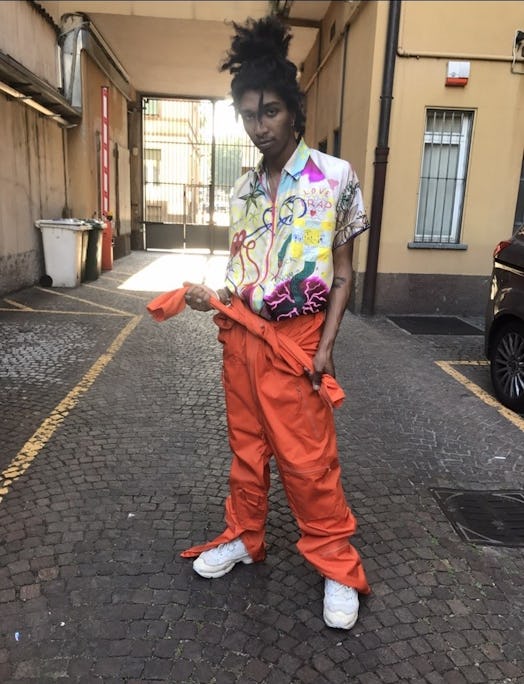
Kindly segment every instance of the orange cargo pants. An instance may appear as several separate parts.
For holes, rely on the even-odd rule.
[[[310,381],[303,371],[297,375],[291,371],[289,365],[276,355],[261,336],[252,334],[247,328],[219,314],[215,319],[220,328],[218,338],[223,344],[223,379],[226,401],[229,439],[233,456],[230,474],[230,492],[225,505],[227,530],[212,542],[188,550],[181,555],[189,557],[240,536],[255,562],[265,557],[265,532],[270,481],[269,460],[274,456],[290,507],[301,531],[297,547],[301,554],[323,575],[365,593],[370,591],[359,554],[348,539],[356,531],[356,521],[345,499],[341,483],[333,411],[329,402],[313,389]],[[324,319],[323,313],[277,322],[261,321],[261,327],[270,326],[297,344],[312,358],[317,348]]]

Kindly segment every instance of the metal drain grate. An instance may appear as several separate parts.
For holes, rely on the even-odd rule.
[[[506,546],[516,547],[524,545],[524,491],[461,491],[449,489],[430,489],[448,519],[461,538],[468,542],[481,545]]]
[[[393,323],[412,334],[427,335],[483,335],[482,330],[454,316],[428,316],[406,315],[388,316]]]

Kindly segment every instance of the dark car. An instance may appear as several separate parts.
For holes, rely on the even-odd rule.
[[[495,393],[500,402],[509,408],[520,413],[524,412],[524,225],[513,237],[498,244],[494,251],[494,259],[489,302],[486,314],[485,341],[485,352],[490,364],[491,378]]]

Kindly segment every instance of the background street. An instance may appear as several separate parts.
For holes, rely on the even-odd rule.
[[[130,682],[313,684],[400,682],[524,682],[524,561],[522,548],[471,544],[461,539],[440,508],[431,488],[478,490],[523,490],[524,419],[485,402],[491,395],[481,330],[478,335],[410,335],[384,317],[345,316],[336,346],[337,377],[348,396],[336,415],[345,491],[360,524],[354,542],[363,557],[373,593],[362,600],[360,620],[350,633],[326,628],[322,619],[323,581],[296,551],[297,530],[274,471],[268,526],[268,555],[265,563],[237,567],[223,579],[203,580],[179,554],[184,548],[213,537],[223,529],[223,502],[228,490],[229,454],[220,373],[220,349],[211,315],[188,311],[160,325],[149,316],[144,306],[161,291],[179,286],[184,278],[216,280],[221,264],[201,258],[185,262],[178,255],[132,252],[94,282],[70,290],[28,288],[0,300],[0,391],[2,396],[0,475],[0,682],[14,682]]]

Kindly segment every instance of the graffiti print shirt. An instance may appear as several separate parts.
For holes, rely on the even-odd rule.
[[[279,320],[317,312],[326,308],[333,279],[333,250],[349,241],[368,228],[359,181],[351,165],[347,162],[312,149],[301,141],[283,169],[275,203],[271,201],[263,160],[239,179],[233,189],[231,202],[230,254],[226,275],[226,286],[244,300],[254,312],[268,319]]]

